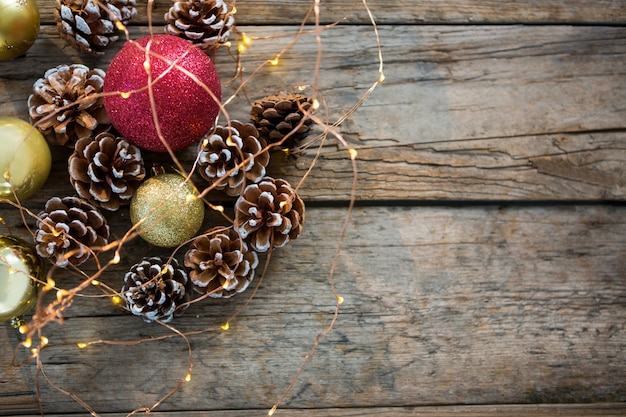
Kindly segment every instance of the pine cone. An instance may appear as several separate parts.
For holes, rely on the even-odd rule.
[[[166,323],[172,320],[174,315],[180,315],[188,307],[187,303],[190,299],[191,284],[184,268],[180,267],[176,259],[169,260],[158,257],[145,257],[137,264],[133,265],[125,275],[121,294],[131,312],[135,315],[141,316],[147,322],[152,322],[158,320]]]
[[[107,244],[109,236],[109,227],[103,215],[92,205],[86,201],[76,197],[67,197],[63,198],[53,197],[45,204],[45,210],[38,215],[37,230],[35,235],[36,251],[41,257],[48,258],[59,267],[65,267],[71,264],[76,266],[81,264],[89,258],[91,254]]]
[[[29,114],[32,121],[52,145],[66,145],[71,147],[80,138],[97,134],[110,128],[110,122],[103,104],[103,98],[95,96],[103,90],[105,72],[100,69],[91,69],[81,64],[60,65],[47,71],[44,76],[35,82],[33,86],[33,92],[28,99]]]
[[[76,141],[74,153],[68,159],[68,169],[71,183],[80,197],[85,199],[95,206],[113,211],[117,210],[120,206],[129,204],[131,198],[145,176],[145,171],[140,149],[129,143],[124,139],[104,131],[94,138],[86,137]]]
[[[254,277],[255,268],[258,264],[258,257],[255,251],[249,251],[246,244],[233,229],[228,229],[218,226],[203,235],[196,237],[192,243],[192,247],[185,255],[185,264],[190,270],[190,278],[198,292],[206,293],[215,298],[228,298],[245,290]]]
[[[97,3],[93,0],[55,0],[55,21],[61,37],[70,45],[81,52],[92,54],[103,54],[106,47],[119,38],[119,33],[115,24],[116,20],[126,24],[137,14],[135,6],[136,0],[101,0]]]
[[[223,190],[230,196],[238,196],[245,186],[246,180],[254,183],[260,181],[265,175],[265,168],[269,162],[269,154],[265,152],[255,155],[265,147],[265,142],[258,139],[258,130],[251,124],[232,120],[230,126],[223,127],[218,125],[212,135],[200,145],[198,159],[198,168],[201,176],[212,184],[216,183],[215,189]],[[243,166],[239,166],[243,161],[247,161]]]
[[[194,43],[207,52],[212,51],[220,44],[225,43],[228,39],[235,24],[235,20],[232,12],[229,12],[227,4],[222,0],[176,0],[164,17],[168,24],[165,27],[165,32],[171,35],[178,36]]]
[[[285,180],[266,177],[259,183],[248,185],[235,204],[235,229],[244,241],[248,243],[253,250],[262,252],[285,245],[289,240],[297,238],[301,232],[304,220],[305,208],[303,201]]]
[[[312,105],[312,100],[306,96],[301,94],[293,94],[279,93],[281,94],[266,97],[255,101],[252,106],[251,113],[251,120],[258,130],[261,138],[265,139],[268,144],[280,142],[286,135],[291,134],[287,140],[282,144],[283,147],[292,148],[297,147],[299,141],[303,139],[309,134],[312,121],[310,118],[306,118],[305,112],[309,111]],[[304,122],[301,127],[297,127],[304,117]]]

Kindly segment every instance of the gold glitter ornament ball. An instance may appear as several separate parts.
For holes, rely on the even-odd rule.
[[[133,225],[138,225],[138,232],[142,238],[152,245],[168,248],[177,246],[192,238],[201,227],[204,217],[204,204],[202,200],[196,199],[197,193],[193,186],[184,182],[184,177],[178,174],[168,173],[163,173],[150,178],[139,187],[131,200],[130,209],[130,215]]]
[[[0,0],[0,60],[8,60],[22,55],[30,48],[37,38],[40,28],[40,15],[35,0]]]
[[[41,188],[45,184],[51,169],[51,154],[48,144],[39,131],[27,122],[15,117],[0,117],[0,199],[15,200],[15,195],[21,200],[28,198]]]
[[[0,321],[13,320],[20,320],[20,316],[29,311],[35,303],[38,295],[39,283],[45,276],[45,269],[42,259],[38,257],[34,248],[23,240],[9,236],[0,236]]]

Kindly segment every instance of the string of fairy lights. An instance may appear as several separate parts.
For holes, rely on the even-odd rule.
[[[345,300],[336,290],[335,277],[338,261],[349,226],[351,214],[356,200],[358,151],[343,138],[339,126],[352,115],[384,80],[382,48],[377,26],[372,12],[366,0],[356,0],[345,16],[341,16],[332,23],[321,25],[320,0],[312,0],[297,32],[279,35],[292,38],[279,52],[262,62],[250,72],[246,72],[242,64],[245,60],[246,54],[257,41],[271,39],[271,36],[251,36],[238,28],[235,32],[235,53],[231,52],[233,45],[230,40],[221,44],[234,59],[237,67],[233,78],[239,80],[239,84],[232,94],[219,103],[219,114],[226,119],[226,125],[231,122],[227,107],[235,98],[245,93],[246,85],[267,66],[279,66],[284,54],[293,48],[300,37],[306,34],[314,34],[317,45],[317,56],[313,67],[314,81],[309,85],[297,85],[292,88],[300,92],[309,91],[313,96],[311,109],[304,112],[307,118],[313,121],[320,133],[306,143],[303,147],[319,146],[308,169],[294,189],[299,190],[319,158],[322,147],[329,140],[334,140],[346,150],[353,172],[349,207],[341,227],[339,241],[328,273],[330,289],[336,301],[331,320],[316,336],[288,386],[267,412],[267,416],[272,416],[287,397],[299,379],[322,339],[331,332],[339,316],[340,309]],[[63,312],[71,306],[76,297],[93,296],[83,294],[88,287],[97,288],[113,305],[124,308],[124,299],[120,292],[105,283],[102,278],[109,269],[121,262],[123,246],[140,235],[138,231],[140,223],[130,228],[124,236],[101,247],[92,248],[92,258],[96,261],[97,272],[90,275],[75,267],[73,271],[82,279],[77,287],[67,289],[59,287],[54,279],[55,265],[43,276],[28,276],[28,279],[39,286],[39,295],[35,302],[35,313],[30,323],[15,317],[12,323],[21,336],[20,347],[29,351],[28,357],[18,361],[21,349],[16,350],[13,357],[17,367],[34,360],[37,365],[37,372],[54,388],[73,399],[94,416],[99,414],[77,395],[66,390],[48,376],[40,353],[45,349],[54,346],[45,332],[46,326],[53,322],[63,322]],[[321,63],[324,49],[320,34],[340,24],[359,6],[366,11],[372,30],[377,52],[377,76],[368,89],[345,111],[335,121],[330,121],[323,91],[318,90]],[[146,339],[126,340],[82,340],[75,343],[76,349],[85,349],[94,345],[132,345],[180,337],[186,342],[189,359],[187,369],[174,386],[162,397],[149,407],[142,407],[134,410],[127,415],[154,410],[186,383],[192,380],[194,361],[189,337],[213,331],[229,331],[232,323],[253,300],[260,289],[273,253],[269,250],[256,283],[247,296],[246,301],[223,322],[195,330],[181,332],[173,324],[158,322],[171,333]],[[233,224],[233,220],[226,213],[223,205],[213,203],[207,198],[220,182],[216,182],[200,191],[195,190],[185,196],[188,201],[202,200],[209,208],[224,218],[227,223]],[[37,215],[20,204],[18,196],[14,194],[15,200],[2,200],[17,210],[27,228],[27,219],[37,219]],[[185,183],[189,183],[198,160],[194,160],[194,166],[187,172],[174,153],[168,149],[173,162],[184,175]],[[14,268],[4,253],[0,253],[0,262],[8,265],[8,275],[25,274],[24,270]],[[126,25],[121,20],[115,20],[115,27],[124,34],[127,42],[134,42]],[[288,137],[277,144],[267,145],[250,157],[254,158],[280,146]],[[149,0],[147,5],[148,23],[152,28],[152,12],[154,0]],[[129,99],[135,91],[116,92],[123,99]],[[171,251],[170,261],[186,243],[184,242]],[[147,57],[143,67],[149,75],[151,71],[150,61]],[[210,292],[187,302],[191,304],[210,296]],[[238,10],[233,0],[229,13],[234,16]],[[3,173],[5,180],[9,181],[11,174],[8,170]],[[107,261],[103,261],[101,254],[113,254]],[[244,159],[235,169],[239,169],[249,162]],[[305,23],[312,18],[314,23],[310,27]],[[179,68],[176,62],[169,61],[172,67]],[[0,217],[0,222],[9,229],[5,220]],[[321,110],[325,111],[323,116],[318,115]],[[171,213],[162,213],[164,218]],[[69,258],[73,253],[64,254]],[[195,78],[198,84],[203,82]]]

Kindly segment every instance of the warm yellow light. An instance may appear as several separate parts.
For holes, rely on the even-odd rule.
[[[381,73],[378,81],[380,82],[378,83],[382,83],[385,79],[385,75]]]
[[[37,356],[38,354],[38,349],[36,348],[35,348],[31,349],[31,351],[32,355]]]
[[[56,285],[55,281],[52,278],[48,277],[47,279],[47,283],[45,287],[43,289],[48,291],[54,288]]]
[[[63,289],[59,290],[58,290],[56,294],[57,298],[57,300],[61,300],[61,299],[69,294],[70,293],[66,290]]]
[[[40,339],[41,345],[44,346],[48,345],[49,341],[49,339],[45,336],[41,336]]]
[[[87,344],[83,342],[79,342],[78,344],[77,342],[77,346],[79,349],[83,349],[87,347]]]
[[[27,337],[22,343],[24,347],[29,348],[32,346],[32,339],[29,337]]]
[[[120,92],[120,96],[124,99],[128,99],[130,97],[131,93],[132,92]]]
[[[24,325],[20,325],[22,326],[19,326],[18,331],[20,334],[25,334],[28,330],[28,326]]]
[[[220,205],[216,205],[218,206],[214,206],[214,209],[219,212],[221,213],[224,212],[224,207]]]
[[[338,295],[336,296],[337,300],[337,303],[340,305],[342,305],[344,301],[344,298],[342,296]]]
[[[233,15],[237,13],[237,9],[234,5],[231,10],[231,14],[233,14]]]
[[[312,106],[314,110],[317,110],[320,106],[320,104],[318,100],[317,99],[313,99]]]
[[[355,148],[350,148],[349,150],[350,158],[353,160],[355,160],[358,154],[358,153]]]
[[[115,23],[116,26],[118,30],[123,31],[127,28],[126,27],[121,21],[117,20]]]
[[[243,45],[249,45],[252,41],[252,40],[248,35],[244,34],[242,34],[242,41]]]
[[[191,373],[187,373],[189,374],[186,374],[185,379],[184,377],[185,382],[190,382],[192,374],[191,376]]]
[[[230,326],[228,322],[224,324],[225,325],[220,326],[222,330],[228,330]]]
[[[93,279],[95,280],[92,280],[91,284],[95,286],[99,286],[100,285],[100,281]]]
[[[115,253],[114,257],[111,261],[112,264],[118,264],[120,262],[121,258],[119,254],[120,253]]]
[[[241,53],[245,52],[246,48],[246,46],[242,43],[238,43],[238,45],[237,49],[239,53]]]
[[[115,295],[116,296],[112,296],[111,299],[112,304],[116,305],[120,305],[121,304],[123,300],[121,296]]]
[[[277,406],[273,406],[268,412],[268,417],[271,417],[275,412],[277,408]]]
[[[223,284],[222,286],[224,290],[228,289],[228,288],[230,285],[230,281],[228,280],[226,280]]]
[[[279,61],[279,56],[277,56],[272,60],[271,59],[270,64],[274,66],[278,65]]]
[[[226,144],[229,146],[233,146],[236,144],[233,141],[231,136],[228,136],[226,140]]]
[[[143,62],[143,66],[146,71],[146,72],[150,72],[151,68],[151,64],[149,60],[147,59]]]
[[[186,197],[186,203],[190,203],[196,200],[197,200],[197,196],[193,194],[188,194]]]
[[[202,146],[203,148],[207,147],[209,143],[209,139],[207,138],[205,138],[202,142]]]
[[[281,210],[284,209],[284,208],[287,203],[286,201],[282,201],[279,203],[279,207]]]

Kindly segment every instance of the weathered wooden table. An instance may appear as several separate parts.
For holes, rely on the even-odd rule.
[[[43,328],[50,345],[39,354],[48,383],[33,361],[13,368],[12,355],[27,356],[19,335],[7,324],[0,325],[0,415],[60,415],[121,416],[143,407],[152,407],[180,385],[150,413],[159,416],[263,416],[277,403],[331,322],[338,302],[330,282],[344,301],[332,331],[322,339],[275,414],[287,416],[438,415],[625,415],[626,407],[626,0],[568,1],[413,1],[369,0],[382,43],[385,80],[338,129],[350,147],[357,151],[356,203],[340,254],[332,268],[352,190],[353,169],[347,148],[330,138],[300,191],[308,207],[303,236],[273,254],[266,277],[248,306],[248,295],[196,304],[172,323],[180,332],[217,329],[188,337],[193,368],[191,381],[183,383],[190,364],[189,348],[182,337],[159,338],[173,332],[130,315],[104,298],[78,298],[64,313],[65,322]],[[374,29],[360,0],[322,1],[320,14],[323,25],[347,18],[321,32],[322,53],[317,84],[325,99],[331,122],[347,112],[380,76]],[[105,69],[123,41],[101,57],[82,56],[60,40],[52,18],[53,1],[39,0],[42,22],[39,39],[25,57],[0,63],[0,114],[28,119],[26,100],[34,82],[50,67],[78,62]],[[238,28],[255,39],[241,56],[245,77],[287,45],[313,2],[309,0],[241,1],[236,2]],[[265,65],[246,85],[251,100],[314,81],[318,47],[314,33],[307,33],[282,55],[278,66]],[[53,148],[53,172],[45,188],[23,204],[37,214],[49,197],[74,194],[67,178],[67,149]],[[125,246],[121,262],[99,279],[119,290],[124,272],[143,255],[167,253],[138,239]],[[269,173],[298,184],[316,155],[314,148],[295,159],[274,158]],[[0,213],[15,235],[30,238],[17,209],[3,203]],[[145,2],[140,2],[138,15],[129,29],[133,39],[149,33]],[[130,225],[127,208],[108,216],[114,236],[120,237]],[[235,63],[224,48],[214,58],[224,81],[233,75]],[[247,120],[249,106],[243,93],[227,107],[231,117]],[[160,34],[168,1],[157,1],[153,15],[154,32]],[[77,286],[78,278],[69,273],[56,280],[60,289]],[[181,151],[182,162],[190,166],[193,154]],[[220,221],[217,215],[208,214],[207,226]],[[109,340],[79,349],[76,344]],[[224,83],[228,94],[238,83]]]

